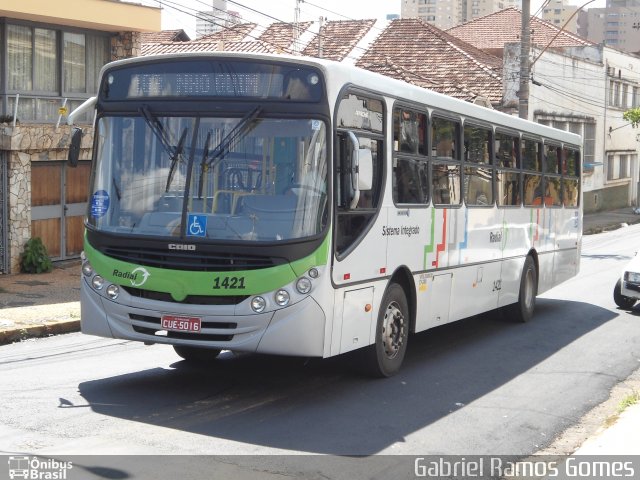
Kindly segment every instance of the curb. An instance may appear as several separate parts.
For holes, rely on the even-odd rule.
[[[616,230],[621,228],[625,226],[629,226],[634,225],[640,223],[640,219],[630,222],[621,222],[613,224],[602,226],[591,227],[583,230],[583,235],[591,235]]]
[[[58,322],[11,329],[0,331],[0,345],[4,345],[21,341],[30,338],[45,337],[60,334],[77,332],[80,331],[80,320],[67,320]]]

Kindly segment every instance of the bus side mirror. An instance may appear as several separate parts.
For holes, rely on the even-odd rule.
[[[372,154],[370,150],[365,148],[360,148],[359,141],[353,132],[348,132],[348,136],[351,144],[351,173],[350,171],[352,196],[350,204],[351,209],[356,208],[360,198],[360,192],[363,191],[371,190],[372,186],[373,169],[372,162]]]
[[[367,191],[372,189],[373,173],[373,167],[372,152],[368,149],[362,148],[358,150],[358,173],[357,177],[358,183],[358,190],[363,191]]]
[[[78,127],[74,127],[72,131],[71,138],[68,155],[67,164],[71,167],[77,167],[80,153],[80,148],[82,137],[82,129]]]

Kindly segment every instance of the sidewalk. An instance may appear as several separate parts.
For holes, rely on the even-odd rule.
[[[80,325],[80,260],[56,263],[52,272],[43,274],[28,274],[0,275],[0,346],[27,338],[79,331]]]
[[[29,338],[79,331],[80,325],[80,260],[56,264],[51,273],[37,275],[31,274],[0,275],[0,346]],[[631,392],[640,392],[640,369],[613,390],[610,400],[595,408],[538,454],[587,455],[640,455],[640,402],[629,406],[619,415],[617,409],[621,399],[628,399]],[[640,223],[640,215],[634,214],[631,207],[621,209],[584,215],[583,233],[592,234],[619,228],[625,224]]]

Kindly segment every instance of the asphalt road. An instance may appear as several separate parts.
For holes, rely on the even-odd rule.
[[[0,347],[0,453],[61,454],[215,454],[219,455],[302,454],[362,455],[387,454],[528,455],[549,444],[556,435],[579,420],[584,413],[607,398],[611,388],[638,368],[640,359],[640,310],[630,313],[617,310],[611,295],[618,273],[640,245],[640,225],[584,238],[581,275],[538,298],[535,320],[525,324],[514,324],[491,313],[424,332],[411,338],[402,373],[388,380],[370,380],[353,371],[350,357],[316,360],[224,353],[214,369],[193,368],[180,361],[171,348],[70,334]],[[298,469],[311,468],[305,461]]]

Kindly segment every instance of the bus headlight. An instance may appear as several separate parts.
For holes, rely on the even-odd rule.
[[[289,303],[290,299],[290,295],[289,294],[286,290],[282,289],[279,289],[275,294],[274,299],[276,303],[280,306],[285,306]]]
[[[264,298],[260,296],[255,296],[251,301],[251,307],[254,312],[259,313],[260,313],[264,311],[266,307],[266,302]]]
[[[91,262],[86,261],[88,262],[83,263],[82,267],[82,271],[84,275],[88,277],[94,274],[94,271],[90,263]]]
[[[117,298],[119,294],[119,288],[117,285],[111,284],[106,290],[107,295],[113,300],[117,299]]]
[[[296,283],[296,287],[297,291],[301,294],[306,294],[310,292],[312,287],[312,283],[310,279],[306,277],[302,277],[298,279]]]
[[[319,274],[319,272],[316,268],[312,268],[308,271],[308,275],[312,278],[314,279],[318,278]]]
[[[104,278],[99,275],[97,275],[93,277],[92,282],[93,287],[97,290],[101,290],[103,288],[104,284]]]

